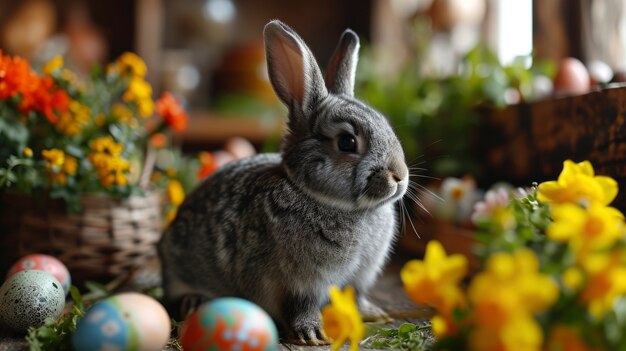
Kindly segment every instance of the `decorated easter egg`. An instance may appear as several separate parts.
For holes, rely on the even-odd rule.
[[[100,301],[92,306],[79,321],[72,337],[73,345],[76,351],[117,350],[160,350],[167,344],[170,334],[170,318],[161,304],[149,296],[137,293],[122,293]]]
[[[61,285],[56,278],[47,272],[35,270],[29,270],[16,273],[4,283],[0,289],[0,323],[6,327],[18,332],[26,332],[29,327],[38,327],[43,325],[46,318],[58,319],[62,314],[65,303],[65,294]]]
[[[23,257],[13,264],[7,275],[7,279],[18,272],[28,270],[37,270],[44,271],[51,274],[53,276],[60,282],[66,295],[69,293],[71,282],[70,274],[66,266],[59,260],[52,256],[41,254],[32,254]]]
[[[277,350],[278,336],[276,327],[269,315],[260,307],[249,301],[237,298],[220,298],[204,304],[186,318],[184,325],[181,331],[181,343],[185,351],[216,350],[224,351],[229,350]]]

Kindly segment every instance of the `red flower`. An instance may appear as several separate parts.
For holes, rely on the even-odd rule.
[[[168,92],[164,92],[156,102],[156,108],[157,114],[163,117],[165,124],[178,133],[184,132],[187,126],[188,116],[175,97]]]
[[[31,83],[31,76],[33,74],[27,61],[18,57],[3,56],[0,50],[0,99],[5,100],[15,96],[19,93],[23,94],[28,91]]]
[[[217,162],[215,157],[212,153],[204,151],[200,153],[199,157],[200,161],[200,168],[198,172],[198,180],[202,180],[208,176],[215,171],[218,167]]]

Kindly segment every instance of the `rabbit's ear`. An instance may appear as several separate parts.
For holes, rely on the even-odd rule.
[[[326,85],[329,91],[334,94],[345,94],[352,97],[354,94],[355,76],[358,57],[359,45],[359,38],[352,30],[347,29],[342,35],[333,55],[330,60],[326,73]]]
[[[319,101],[326,97],[328,93],[325,87],[322,75],[316,60],[302,39],[290,27],[277,20],[269,22],[265,27],[264,32],[265,49],[266,53],[269,77],[276,94],[290,108],[298,108],[306,115],[311,113]]]

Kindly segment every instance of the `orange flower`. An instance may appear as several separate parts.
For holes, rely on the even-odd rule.
[[[186,113],[177,100],[171,93],[165,91],[156,102],[156,108],[157,114],[163,117],[166,124],[176,132],[181,133],[186,129],[188,117]]]
[[[167,137],[162,133],[156,133],[150,137],[150,144],[155,148],[162,148],[166,146],[167,144]]]
[[[198,172],[198,180],[202,180],[207,177],[211,174],[218,168],[216,160],[212,153],[204,151],[199,154],[200,164],[201,164],[200,168]]]

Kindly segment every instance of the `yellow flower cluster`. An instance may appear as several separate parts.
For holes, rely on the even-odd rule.
[[[615,244],[620,240],[626,238],[626,227],[623,214],[619,210],[608,206],[618,194],[617,182],[609,177],[595,176],[592,165],[587,161],[576,164],[571,161],[565,161],[563,170],[557,181],[541,183],[538,188],[538,199],[551,205],[552,224],[546,229],[547,236],[554,241],[566,243],[575,257],[576,266],[568,269],[562,277],[563,285],[575,291],[581,290],[580,301],[587,306],[590,314],[596,318],[600,318],[612,308],[614,302],[617,298],[626,294],[626,282],[623,278],[626,274],[626,252]]]
[[[151,116],[154,111],[154,103],[152,99],[152,88],[150,84],[144,80],[147,72],[147,67],[144,61],[134,53],[126,52],[120,56],[117,61],[107,67],[107,72],[114,72],[120,75],[128,78],[128,86],[122,97],[124,101],[134,103],[137,107],[137,111],[140,116],[145,118]]]
[[[89,107],[84,105],[77,101],[74,100],[70,102],[68,111],[62,113],[56,126],[57,130],[67,136],[74,136],[82,132],[83,129],[89,124],[91,111]]]
[[[506,253],[498,253],[491,256],[487,261],[485,270],[475,276],[468,289],[468,297],[473,308],[472,322],[475,326],[470,335],[469,342],[470,350],[540,350],[543,340],[541,328],[534,318],[535,314],[548,308],[557,300],[559,293],[557,284],[546,275],[540,273],[538,259],[532,251],[525,249],[521,249],[512,254]]]
[[[358,350],[359,343],[363,338],[365,334],[365,328],[360,314],[356,304],[355,293],[353,287],[346,287],[343,292],[336,286],[330,287],[330,305],[325,306],[322,310],[323,331],[329,337],[333,339],[332,347],[332,351],[339,350],[348,339],[351,343],[350,351]]]
[[[61,149],[51,149],[42,151],[42,157],[45,163],[47,173],[52,184],[65,185],[67,184],[67,176],[74,176],[76,173],[78,164],[77,159],[69,155],[65,154]],[[25,154],[28,150],[24,150]],[[30,151],[31,155],[32,151]]]
[[[96,170],[100,183],[106,188],[110,187],[114,185],[124,186],[128,184],[128,174],[130,167],[130,163],[121,156],[124,146],[115,142],[111,136],[104,136],[91,141],[90,146],[93,152],[89,155],[89,159]]]

